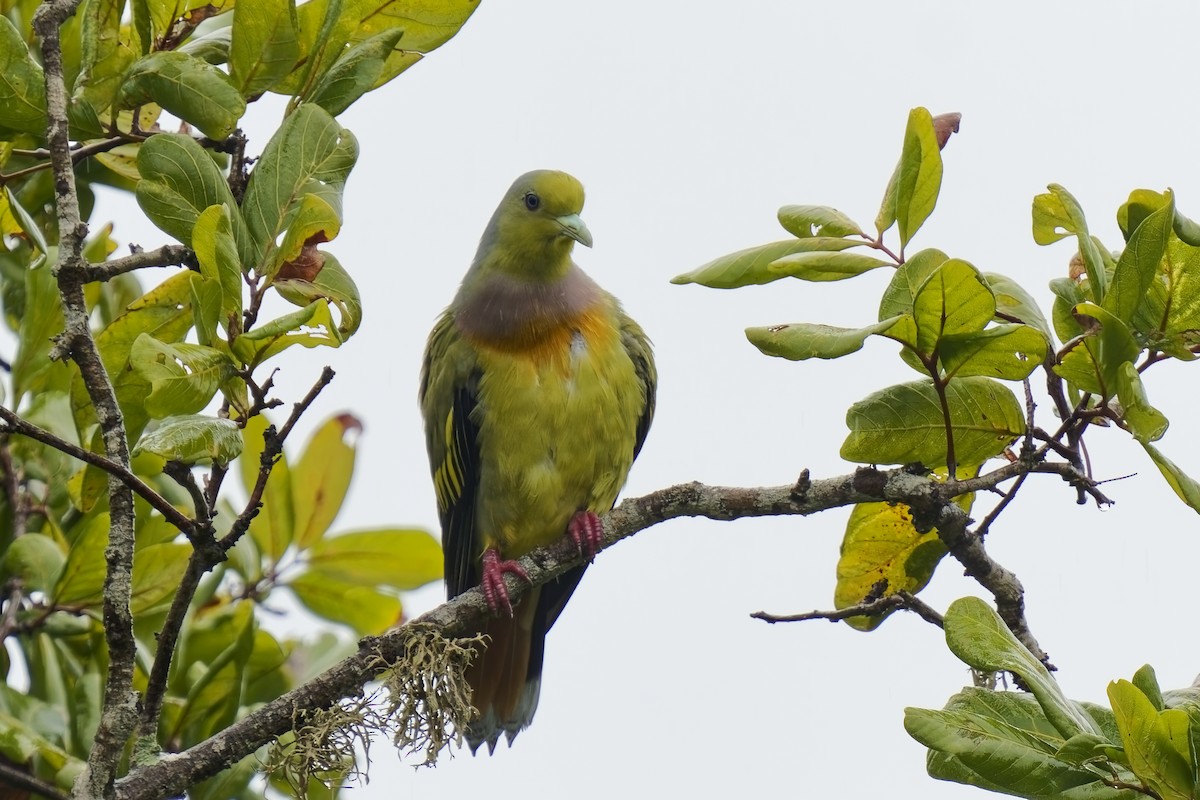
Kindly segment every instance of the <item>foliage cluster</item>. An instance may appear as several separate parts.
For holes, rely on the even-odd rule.
[[[355,137],[335,118],[363,95],[388,82],[457,33],[477,1],[266,0],[235,5],[231,0],[86,0],[65,4],[58,42],[50,43],[37,17],[57,10],[30,0],[4,0],[0,10],[0,300],[11,337],[0,387],[0,577],[4,590],[0,658],[0,755],[7,777],[27,776],[43,794],[70,788],[98,746],[111,659],[128,659],[140,702],[137,726],[117,742],[121,773],[195,745],[315,674],[349,646],[330,634],[307,643],[271,634],[260,622],[279,590],[286,589],[317,618],[347,626],[357,635],[378,633],[402,620],[401,592],[441,578],[441,547],[427,532],[395,527],[340,532],[333,524],[350,485],[360,424],[348,413],[326,420],[290,458],[282,451],[287,434],[333,373],[326,371],[278,429],[263,413],[279,404],[271,379],[289,347],[339,347],[360,327],[361,300],[349,270],[322,248],[340,232],[344,186],[359,154]],[[111,224],[95,228],[75,262],[63,224],[61,175],[55,175],[54,84],[66,87],[67,135],[82,223],[90,216],[97,184],[133,192],[149,220],[179,244],[116,258]],[[112,474],[133,490],[132,650],[115,654],[111,549],[122,511],[109,504]],[[71,325],[70,280],[84,285],[83,315],[116,399],[116,410],[96,400],[99,383],[63,330]],[[288,98],[284,120],[254,159],[238,126],[251,104],[268,92]],[[252,757],[188,792],[194,798],[257,796],[250,784],[262,759]],[[311,790],[328,792],[354,764],[341,760],[313,779]],[[173,265],[186,266],[146,292],[137,273]],[[114,429],[133,456],[123,464],[109,445]],[[224,484],[235,460],[244,502]],[[297,307],[271,318],[271,295]]]
[[[730,289],[791,277],[816,282],[850,279],[881,268],[893,270],[878,302],[877,320],[856,329],[807,322],[749,328],[747,339],[766,355],[794,360],[842,358],[858,351],[870,335],[898,342],[900,359],[922,377],[878,390],[849,407],[842,458],[865,464],[900,464],[935,473],[968,513],[979,500],[969,489],[993,489],[1012,481],[978,525],[954,543],[907,504],[867,503],[854,506],[843,539],[834,600],[837,609],[865,612],[846,618],[856,629],[871,630],[897,609],[924,588],[945,556],[952,551],[977,580],[994,570],[983,549],[985,536],[1031,474],[1048,471],[1074,483],[1080,502],[1108,503],[1092,478],[1084,437],[1102,426],[1132,435],[1185,504],[1200,512],[1200,485],[1156,448],[1169,422],[1151,403],[1143,375],[1163,360],[1195,361],[1200,350],[1200,227],[1177,209],[1171,191],[1134,190],[1116,213],[1125,246],[1113,253],[1089,233],[1084,213],[1066,188],[1054,185],[1033,200],[1032,235],[1043,246],[1071,236],[1078,247],[1069,276],[1052,280],[1054,303],[1048,322],[1030,292],[1013,280],[929,247],[909,254],[911,240],[936,207],[943,173],[942,149],[958,126],[958,114],[935,116],[918,107],[909,116],[900,160],[888,185],[872,234],[831,206],[791,205],[779,209],[779,222],[794,238],[730,253],[674,280]],[[1029,798],[1106,798],[1140,793],[1159,798],[1193,798],[1200,787],[1200,691],[1160,692],[1149,668],[1109,687],[1113,709],[1081,708],[1062,697],[1024,620],[1020,588],[1014,579],[1009,586],[990,585],[1003,619],[979,601],[960,601],[945,617],[946,638],[953,651],[978,670],[1011,672],[1034,696],[976,690],[954,696],[943,712],[909,710],[908,731],[930,749],[930,774]],[[1040,371],[1055,420],[1043,428],[1029,382]],[[891,250],[884,235],[895,227],[900,247]],[[1004,382],[1024,382],[1025,402]]]

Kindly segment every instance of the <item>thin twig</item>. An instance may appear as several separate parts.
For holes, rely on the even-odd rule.
[[[139,249],[127,256],[100,263],[91,264],[87,270],[87,281],[106,281],[125,273],[140,269],[187,265],[196,257],[191,249],[182,245],[166,245],[153,250],[147,251]]]
[[[149,764],[159,757],[158,734],[163,703],[175,648],[192,600],[201,580],[210,568],[208,564],[210,558],[205,550],[193,549],[185,571],[157,639],[155,655],[148,679],[140,710],[133,760],[134,764]]]
[[[989,531],[991,526],[1012,501],[1030,473],[1026,472],[1018,476],[1012,487],[1005,493],[1000,501],[975,529],[975,535],[981,539],[985,538]]]
[[[896,593],[841,609],[829,611],[815,610],[811,612],[786,615],[777,615],[762,611],[752,613],[750,618],[759,619],[772,624],[777,623],[816,620],[821,619],[836,622],[855,617],[876,615],[899,609],[912,611],[926,621],[939,627],[944,627],[944,618],[940,613],[908,591],[902,590]]]
[[[194,507],[196,527],[204,528],[211,522],[210,511],[207,501],[196,481],[190,465],[175,461],[169,461],[164,466],[163,472],[187,491],[193,502]]]
[[[109,151],[132,139],[120,136],[71,148],[70,154],[73,162],[77,162],[93,155]],[[53,167],[52,162],[47,160],[10,173],[0,174],[0,187],[10,182]],[[47,149],[39,149],[32,151],[25,150],[19,151],[14,151],[14,154],[42,159],[50,159],[51,151]]]
[[[65,454],[97,467],[118,479],[145,500],[171,524],[190,538],[194,535],[195,523],[139,477],[128,467],[120,464],[103,455],[83,448],[29,422],[7,408],[0,406],[0,418],[6,423],[7,428],[0,428],[0,432],[22,435],[48,445]]]
[[[258,477],[243,511],[234,521],[229,532],[219,542],[225,550],[231,549],[245,533],[261,508],[263,495],[275,461],[283,451],[284,442],[298,420],[320,393],[332,380],[335,375],[334,371],[327,365],[322,372],[317,381],[302,400],[294,405],[291,413],[282,428],[277,432],[270,426],[264,433],[264,448],[262,452]]]
[[[62,792],[55,786],[35,776],[25,772],[16,766],[0,758],[0,782],[50,800],[67,800],[67,795]]]

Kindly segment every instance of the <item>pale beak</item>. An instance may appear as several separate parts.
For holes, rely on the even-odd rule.
[[[557,217],[556,220],[562,229],[562,234],[567,236],[585,246],[591,247],[593,242],[591,234],[586,225],[578,214],[572,214]]]

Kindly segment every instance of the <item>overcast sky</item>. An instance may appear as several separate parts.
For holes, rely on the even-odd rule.
[[[883,340],[842,361],[794,363],[761,356],[741,334],[746,325],[804,321],[858,326],[874,320],[885,271],[840,284],[788,282],[728,292],[668,284],[671,277],[733,250],[786,237],[773,215],[783,203],[830,204],[869,226],[897,157],[909,108],[962,112],[962,129],[945,150],[945,175],[939,207],[909,249],[931,246],[1022,282],[1049,308],[1048,280],[1065,273],[1072,246],[1037,247],[1030,236],[1030,200],[1050,182],[1062,183],[1082,202],[1094,232],[1116,248],[1115,211],[1133,187],[1175,188],[1181,210],[1200,219],[1194,38],[1200,13],[1194,3],[590,2],[486,0],[456,39],[340,118],[359,138],[363,153],[347,190],[345,227],[329,247],[364,293],[365,324],[342,350],[293,353],[278,383],[289,400],[300,397],[326,362],[339,372],[308,422],[348,408],[364,420],[360,464],[339,529],[402,523],[436,529],[437,520],[415,396],[424,336],[457,287],[492,210],[513,178],[530,168],[563,168],[583,180],[595,248],[575,254],[584,269],[619,297],[655,340],[660,380],[658,417],[625,491],[627,497],[691,479],[739,486],[793,482],[803,467],[822,478],[853,469],[838,458],[846,407],[877,388],[916,377]],[[904,706],[938,707],[970,679],[934,627],[899,615],[870,635],[826,622],[771,626],[748,618],[752,611],[792,612],[831,607],[835,566],[847,510],[813,517],[719,523],[683,519],[647,531],[601,555],[548,640],[541,704],[533,727],[491,758],[461,754],[425,771],[398,765],[384,742],[374,750],[370,784],[347,795],[361,798],[720,797],[981,797],[981,791],[928,779],[922,749],[901,728]],[[1106,512],[1074,505],[1074,493],[1054,477],[1034,478],[992,531],[988,548],[1025,583],[1032,631],[1050,653],[1068,696],[1102,702],[1107,682],[1151,662],[1165,687],[1188,685],[1200,668],[1190,620],[1200,536],[1196,514],[1177,500],[1139,449],[1118,431],[1096,430],[1088,436],[1097,477],[1135,476],[1104,488],[1118,504]],[[1151,399],[1172,421],[1161,449],[1198,476],[1195,366],[1157,365],[1146,377]],[[94,219],[117,218],[116,238],[154,247],[164,239],[107,196]],[[977,587],[946,561],[923,596],[939,610]],[[440,586],[413,595],[407,609],[416,614],[441,600]],[[255,152],[278,117],[270,114],[250,129]]]

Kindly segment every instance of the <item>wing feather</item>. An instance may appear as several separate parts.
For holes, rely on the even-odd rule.
[[[471,351],[458,334],[452,318],[445,314],[435,326],[426,349],[419,398],[425,421],[427,443],[442,531],[445,577],[449,597],[454,597],[478,584],[478,549],[475,532],[475,513],[480,477],[480,456],[478,442],[478,428],[472,418],[477,399],[478,376]]]

